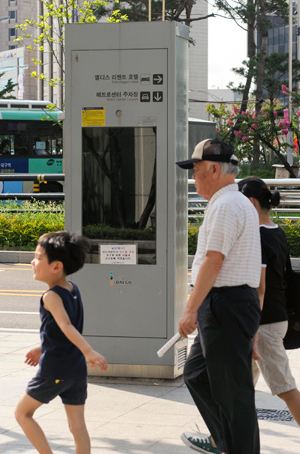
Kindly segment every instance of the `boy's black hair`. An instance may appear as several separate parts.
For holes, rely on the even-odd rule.
[[[88,239],[82,236],[64,231],[58,231],[45,234],[40,237],[38,241],[38,245],[44,248],[48,259],[48,262],[51,263],[57,260],[63,262],[64,272],[66,276],[77,271],[83,267],[85,260],[86,253],[90,250],[90,243]]]

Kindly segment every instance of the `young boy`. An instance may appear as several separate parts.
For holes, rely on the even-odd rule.
[[[40,330],[41,346],[33,349],[27,353],[25,362],[33,367],[39,364],[39,369],[35,377],[29,382],[25,393],[16,407],[15,416],[27,437],[40,454],[54,454],[51,449],[41,428],[33,418],[34,412],[43,404],[48,403],[56,397],[60,396],[65,407],[70,429],[74,437],[76,450],[76,454],[90,454],[90,439],[86,428],[84,416],[84,407],[87,394],[87,362],[95,369],[97,365],[103,371],[107,370],[107,364],[104,357],[92,349],[82,336],[83,322],[83,308],[80,294],[76,284],[66,279],[68,275],[77,271],[83,267],[86,253],[89,249],[89,243],[86,238],[62,231],[43,235],[39,238],[35,253],[35,257],[32,262],[35,279],[44,282],[49,286],[49,290],[42,295],[40,303],[41,326]]]

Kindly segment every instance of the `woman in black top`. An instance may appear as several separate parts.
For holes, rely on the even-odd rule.
[[[258,367],[273,395],[276,395],[285,401],[296,422],[300,425],[300,393],[297,388],[289,366],[289,361],[283,344],[283,340],[288,328],[285,291],[286,285],[284,277],[288,255],[288,247],[285,235],[282,229],[271,220],[270,213],[271,207],[280,205],[280,195],[278,191],[271,192],[265,183],[257,177],[248,177],[239,182],[239,189],[252,203],[258,212],[260,226],[262,253],[262,269],[260,286],[258,290],[262,309],[262,317],[259,329],[256,350],[260,358],[257,362]]]

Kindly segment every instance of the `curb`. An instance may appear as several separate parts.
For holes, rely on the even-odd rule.
[[[0,263],[19,263],[30,264],[34,257],[34,251],[0,251]]]

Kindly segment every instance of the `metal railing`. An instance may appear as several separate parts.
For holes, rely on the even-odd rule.
[[[265,179],[263,180],[271,189],[278,190],[281,196],[281,201],[279,206],[271,209],[274,214],[274,217],[297,220],[300,220],[300,178],[294,179]],[[194,179],[188,179],[188,216],[189,220],[203,217],[208,201],[197,194],[194,185]],[[280,213],[285,213],[285,216],[280,216]],[[236,179],[237,184],[241,179]],[[294,214],[293,216],[289,216],[288,214]]]
[[[65,181],[65,175],[61,173],[57,174],[24,174],[22,173],[18,174],[4,173],[0,173],[0,181],[36,181],[44,183],[48,181]],[[28,200],[32,199],[41,200],[64,200],[66,194],[59,192],[49,192],[45,193],[37,192],[31,193],[0,193],[0,200]]]
[[[281,201],[280,206],[272,209],[274,216],[281,218],[298,220],[300,217],[300,178],[294,179],[265,179],[264,182],[272,189],[279,190],[281,197]],[[194,185],[194,179],[188,179],[188,218],[191,219],[203,218],[207,204],[207,200],[197,194]],[[37,181],[41,182],[52,181],[65,181],[65,174],[12,174],[0,173],[0,181]],[[64,200],[66,194],[57,192],[53,193],[46,193],[34,192],[32,193],[0,193],[0,200],[28,200],[32,199],[43,200]],[[292,216],[280,216],[280,213],[295,214]],[[240,179],[234,180],[238,183]],[[294,215],[299,214],[299,216]]]

